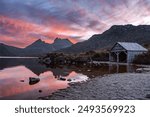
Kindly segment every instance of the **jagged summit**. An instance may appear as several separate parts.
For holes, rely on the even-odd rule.
[[[39,39],[34,42],[45,42],[40,39]]]
[[[2,44],[0,44],[0,55],[5,55],[5,52],[8,53],[8,56],[10,52],[12,56],[14,53],[15,55],[22,56],[35,56],[51,52],[56,51],[60,49],[68,47],[72,45],[72,44],[68,39],[64,39],[56,38],[54,42],[51,44],[47,43],[40,39],[37,40],[25,48],[24,49],[12,47],[11,46],[9,47],[6,46],[8,45]],[[5,50],[5,47],[7,47],[7,48]]]
[[[66,43],[66,41],[70,43],[72,43],[68,40],[70,39],[65,39],[59,38],[57,37],[54,41],[54,43],[61,42],[65,41]]]
[[[56,38],[54,41],[53,45],[58,48],[60,49],[63,45],[65,47],[63,48],[70,47],[72,44],[73,46],[73,43],[67,39]]]

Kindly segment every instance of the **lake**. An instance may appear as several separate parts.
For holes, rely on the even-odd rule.
[[[70,86],[70,83],[76,83],[85,82],[89,80],[98,76],[101,76],[114,73],[133,72],[135,71],[136,67],[137,66],[123,65],[105,65],[101,67],[97,68],[88,68],[84,66],[80,67],[74,66],[55,66],[47,67],[38,63],[38,59],[36,58],[6,58],[2,57],[4,58],[0,58],[0,99],[3,100],[10,100],[8,99],[17,100],[31,100],[40,99],[40,97],[51,95],[55,92],[61,89],[64,89]],[[33,84],[34,85],[29,84],[29,78],[31,77],[40,78],[40,82]]]

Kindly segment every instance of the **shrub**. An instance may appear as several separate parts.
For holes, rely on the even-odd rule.
[[[138,64],[150,64],[150,51],[147,51],[149,52],[136,56],[133,62],[133,63]]]
[[[109,54],[107,53],[102,52],[100,53],[96,53],[92,56],[92,60],[95,61],[108,61],[109,59]]]

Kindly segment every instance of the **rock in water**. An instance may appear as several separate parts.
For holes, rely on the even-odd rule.
[[[41,80],[38,78],[30,77],[29,80],[29,85],[33,85],[39,82]]]
[[[60,77],[59,80],[66,81],[66,78]]]
[[[39,90],[39,93],[42,93],[42,90]]]
[[[86,71],[91,72],[90,68],[89,70]]]
[[[73,80],[69,79],[67,81],[71,82]]]
[[[144,68],[139,68],[137,69],[136,70],[137,73],[142,73],[143,69]]]
[[[24,82],[24,80],[20,80],[20,82]]]

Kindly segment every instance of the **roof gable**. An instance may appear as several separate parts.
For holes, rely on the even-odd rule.
[[[111,51],[121,51],[125,50],[126,52],[126,49],[122,46],[120,44],[116,43],[111,49]]]

